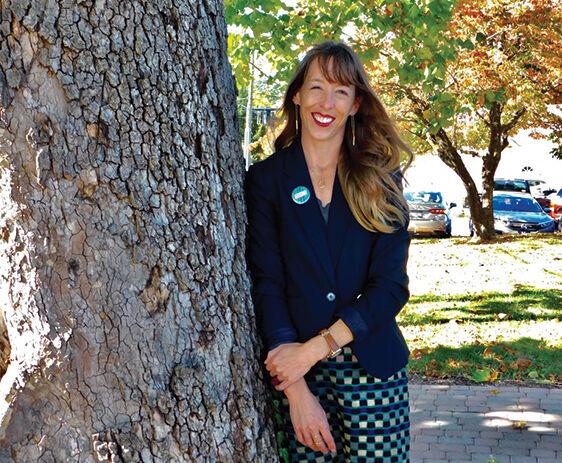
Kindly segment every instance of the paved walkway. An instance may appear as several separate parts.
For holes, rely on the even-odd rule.
[[[410,383],[412,444],[411,463],[462,463],[467,462],[490,463],[562,463],[562,389],[511,387],[439,385],[422,385]]]

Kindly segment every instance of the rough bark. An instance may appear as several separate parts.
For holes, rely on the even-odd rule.
[[[234,84],[226,57],[226,32],[221,3],[215,0],[106,1],[0,0],[0,292],[0,351],[7,368],[0,382],[0,461],[259,462],[276,461],[265,405],[244,254],[243,159],[238,138]]]

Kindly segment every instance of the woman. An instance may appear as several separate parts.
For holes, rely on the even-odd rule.
[[[355,53],[345,44],[326,42],[311,49],[301,63],[285,95],[283,111],[288,123],[275,142],[276,153],[249,169],[246,189],[249,219],[248,257],[253,281],[253,296],[260,330],[269,351],[265,363],[276,389],[283,392],[291,458],[296,462],[408,462],[409,439],[408,394],[405,368],[409,352],[394,318],[409,298],[406,268],[409,240],[407,231],[408,209],[401,190],[400,155],[403,150],[411,163],[411,153],[402,141],[379,99],[370,86],[365,72]]]

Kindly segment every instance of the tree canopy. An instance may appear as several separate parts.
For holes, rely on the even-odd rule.
[[[342,40],[353,46],[363,59],[377,89],[410,135],[408,139],[419,153],[434,150],[428,134],[435,134],[444,129],[451,143],[472,154],[489,146],[489,119],[487,115],[495,102],[501,105],[502,122],[508,127],[507,136],[526,128],[558,128],[561,119],[548,110],[548,105],[559,104],[561,100],[561,59],[558,48],[562,38],[562,32],[558,26],[562,17],[558,2],[550,0],[507,1],[400,0],[396,1],[366,0],[317,0],[289,2],[278,0],[256,1],[226,0],[226,20],[237,27],[231,30],[229,41],[231,59],[239,85],[245,85],[249,74],[249,56],[253,49],[270,63],[269,87],[277,89],[287,81],[299,54],[314,44],[327,39]]]
[[[562,8],[557,0],[307,0],[275,0],[257,1],[226,0],[226,19],[231,24],[230,55],[239,84],[246,80],[250,50],[255,50],[271,64],[270,85],[276,87],[286,82],[300,54],[314,44],[328,39],[345,41],[358,52],[372,78],[373,85],[399,122],[409,143],[417,153],[433,152],[460,177],[467,191],[468,202],[477,237],[490,240],[494,234],[492,202],[493,179],[504,149],[509,146],[509,139],[522,129],[532,129],[535,137],[548,137],[559,145],[552,154],[559,155],[562,118],[552,108],[562,102],[562,59],[560,55]],[[474,180],[463,162],[462,152],[482,157],[482,198]]]

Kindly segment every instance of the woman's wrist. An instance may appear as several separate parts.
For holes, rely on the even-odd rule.
[[[291,401],[303,397],[303,395],[310,392],[307,384],[305,379],[301,378],[286,388],[284,392],[288,400]]]
[[[318,335],[313,337],[303,344],[307,351],[308,355],[311,360],[311,364],[313,365],[322,360],[326,358],[330,351],[329,347],[325,340],[324,340],[322,336]]]

